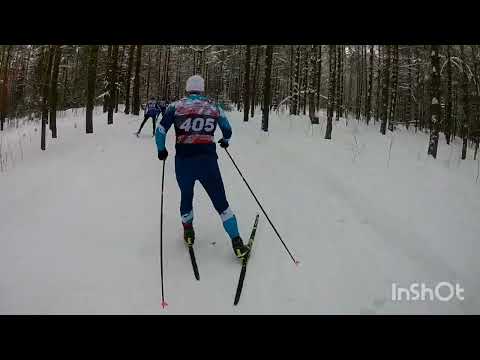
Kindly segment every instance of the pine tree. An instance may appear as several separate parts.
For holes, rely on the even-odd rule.
[[[381,134],[386,135],[386,128],[388,116],[389,91],[390,86],[389,85],[390,73],[389,75],[390,69],[390,45],[385,45],[385,61],[383,69],[384,70],[383,75],[382,103],[382,113],[381,126],[380,130]]]
[[[338,45],[336,51],[337,64],[336,65],[336,78],[335,82],[336,86],[335,85],[336,113],[336,121],[339,121],[340,113],[341,102],[340,100],[341,94],[340,96],[341,78],[341,70],[342,72],[341,65],[341,58],[342,60],[341,51],[341,45]]]
[[[261,47],[262,46],[258,45],[256,47],[255,64],[253,77],[251,101],[251,115],[250,115],[253,119],[256,103],[256,98],[257,100],[256,94],[257,84],[259,76],[258,77],[259,67],[259,59],[261,51]]]
[[[412,119],[412,109],[413,91],[412,80],[413,82],[412,73],[412,68],[413,64],[412,59],[410,48],[409,47],[407,52],[408,58],[408,64],[407,62],[408,70],[408,81],[407,79],[408,85],[408,97],[406,101],[406,127],[408,130]]]
[[[49,45],[47,52],[48,60],[48,64],[45,70],[43,81],[43,91],[42,112],[42,116],[41,139],[41,149],[46,151],[46,125],[48,121],[48,105],[49,89],[49,85],[51,77],[51,73],[54,51],[54,47]]]
[[[2,57],[2,67],[0,67],[2,71],[2,83],[0,89],[0,131],[4,131],[4,124],[8,110],[8,90],[7,86],[9,65],[13,46],[9,45],[3,52]]]
[[[130,44],[128,53],[129,51],[127,70],[125,85],[125,108],[124,113],[129,115],[130,111],[130,88],[132,72],[134,54],[135,50],[135,45],[131,45]]]
[[[86,117],[86,134],[93,133],[93,114],[95,94],[96,73],[97,67],[98,50],[99,46],[97,45],[89,45],[89,52],[88,77],[87,94]]]
[[[314,74],[316,66],[316,61],[315,46],[313,45],[311,46],[310,57],[310,62],[309,69],[310,75],[309,77],[310,81],[308,89],[309,87],[309,101],[308,99],[309,107],[309,117],[312,118],[315,114],[315,100],[314,81],[315,79]]]
[[[109,98],[108,117],[107,124],[113,124],[113,115],[115,107],[116,99],[115,101],[116,96],[117,82],[117,69],[118,55],[118,51],[119,45],[113,45],[112,50],[112,55],[110,58],[110,68],[109,91]]]
[[[300,77],[300,59],[301,53],[300,46],[297,46],[296,52],[295,69],[295,77],[293,87],[293,101],[292,105],[293,109],[292,111],[294,116],[299,114],[299,99],[300,83],[299,85]]]
[[[450,144],[451,137],[452,121],[452,78],[451,55],[451,49],[450,45],[447,45],[447,58],[446,62],[447,80],[446,108],[446,115],[445,117],[446,121],[444,132],[447,144]]]
[[[336,76],[335,72],[336,64],[336,45],[329,45],[329,75],[328,86],[329,92],[328,90],[327,113],[327,124],[326,128],[325,139],[331,139],[332,127],[333,114],[335,101],[335,80]]]
[[[461,56],[462,66],[462,73],[463,77],[462,80],[463,96],[463,110],[464,116],[462,126],[462,134],[461,134],[463,141],[461,159],[464,160],[466,159],[468,140],[468,131],[470,123],[470,106],[469,85],[469,81],[467,71],[465,54],[464,53],[464,46],[460,45]]]
[[[265,62],[265,76],[263,94],[262,119],[262,130],[266,132],[268,131],[269,121],[269,116],[271,101],[271,76],[273,53],[273,45],[267,45],[266,49]]]
[[[140,71],[141,67],[142,49],[142,45],[137,45],[136,50],[136,59],[135,76],[134,80],[133,99],[133,107],[132,111],[133,115],[134,115],[138,116],[140,112]]]
[[[378,50],[377,71],[377,76],[376,95],[376,106],[375,117],[375,121],[376,123],[379,119],[380,115],[382,106],[381,91],[381,85],[382,75],[381,71],[382,69],[381,65],[382,61],[382,55],[381,57],[382,51],[382,47],[378,45]]]
[[[317,82],[317,88],[316,105],[316,109],[320,109],[321,82],[322,68],[322,45],[318,45],[317,48],[318,48],[317,63],[317,70],[316,74]]]
[[[60,45],[54,45],[54,57],[52,74],[50,88],[50,123],[49,123],[52,134],[52,138],[57,138],[56,114],[57,108],[57,91],[58,83],[59,65],[61,60],[62,54],[62,50]]]
[[[250,50],[251,46],[247,44],[246,49],[245,58],[244,71],[245,73],[244,78],[243,101],[243,109],[244,119],[243,117],[244,123],[248,121],[250,106],[250,98],[249,94],[250,90],[250,85],[249,81],[250,75]]]
[[[394,124],[396,121],[395,116],[396,112],[398,87],[398,75],[399,71],[398,60],[399,54],[398,49],[398,45],[393,45],[393,65],[392,72],[391,93],[391,97],[389,117],[389,121],[388,126],[390,131],[394,131]]]
[[[429,144],[427,153],[436,159],[437,154],[439,131],[439,125],[441,117],[440,110],[441,112],[440,97],[440,74],[439,51],[439,45],[431,45],[431,63],[432,67],[431,78],[431,131]]]
[[[369,69],[368,76],[369,74],[368,83],[367,95],[366,112],[366,121],[367,125],[368,125],[371,118],[371,106],[372,102],[373,82],[373,75],[374,71],[373,67],[374,53],[374,45],[370,45],[369,58]]]

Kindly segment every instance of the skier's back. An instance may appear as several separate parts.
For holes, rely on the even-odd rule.
[[[242,258],[248,255],[249,249],[243,242],[239,234],[236,218],[227,201],[221,175],[217,161],[216,146],[214,142],[214,133],[218,123],[224,137],[219,142],[221,147],[227,148],[232,134],[231,127],[223,110],[219,106],[203,95],[204,89],[204,79],[196,75],[188,78],[186,89],[188,96],[169,105],[162,119],[158,124],[155,134],[159,160],[164,160],[169,156],[165,146],[166,134],[173,123],[176,136],[176,147],[175,168],[177,181],[181,191],[180,213],[184,232],[184,239],[188,245],[192,245],[195,237],[193,227],[193,193],[195,181],[199,180],[206,191],[222,220],[224,228],[232,241],[232,246],[237,257]]]

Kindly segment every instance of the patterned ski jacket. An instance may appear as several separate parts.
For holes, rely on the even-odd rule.
[[[165,149],[166,134],[173,123],[175,129],[176,143],[176,157],[189,157],[201,155],[212,156],[217,158],[216,149],[216,145],[214,141],[214,133],[218,124],[224,138],[227,142],[231,138],[232,132],[231,127],[224,111],[216,104],[208,98],[204,96],[194,94],[184,98],[169,105],[162,119],[157,125],[155,136],[157,150],[161,151]]]

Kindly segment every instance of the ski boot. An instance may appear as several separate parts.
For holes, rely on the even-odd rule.
[[[185,226],[184,224],[184,240],[187,246],[191,246],[194,244],[195,236],[193,226]]]
[[[244,245],[242,239],[238,236],[233,239],[232,240],[232,244],[234,252],[238,259],[242,260],[247,258],[250,252],[250,248],[246,245]]]

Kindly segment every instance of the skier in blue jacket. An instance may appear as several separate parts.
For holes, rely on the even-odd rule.
[[[151,97],[151,98],[146,104],[144,108],[144,119],[139,129],[136,133],[137,138],[138,137],[144,125],[149,118],[152,118],[153,128],[153,136],[155,136],[155,134],[156,120],[160,112],[160,108],[157,103],[154,97]]]
[[[155,136],[159,160],[165,161],[168,155],[165,145],[166,135],[171,126],[174,125],[176,140],[175,170],[177,182],[181,192],[180,214],[184,232],[184,239],[187,245],[193,245],[195,237],[193,226],[193,193],[195,181],[199,181],[205,189],[221,219],[225,230],[230,238],[235,255],[241,259],[249,254],[250,249],[243,242],[240,236],[236,218],[227,201],[220,171],[218,166],[214,133],[218,125],[224,137],[218,141],[222,148],[228,148],[232,132],[229,122],[223,110],[216,104],[204,95],[204,79],[198,75],[194,75],[187,80],[186,89],[188,96],[170,104],[156,129]]]
[[[162,115],[163,116],[164,116],[166,109],[168,105],[166,101],[163,100],[159,102],[159,105],[160,111]]]

